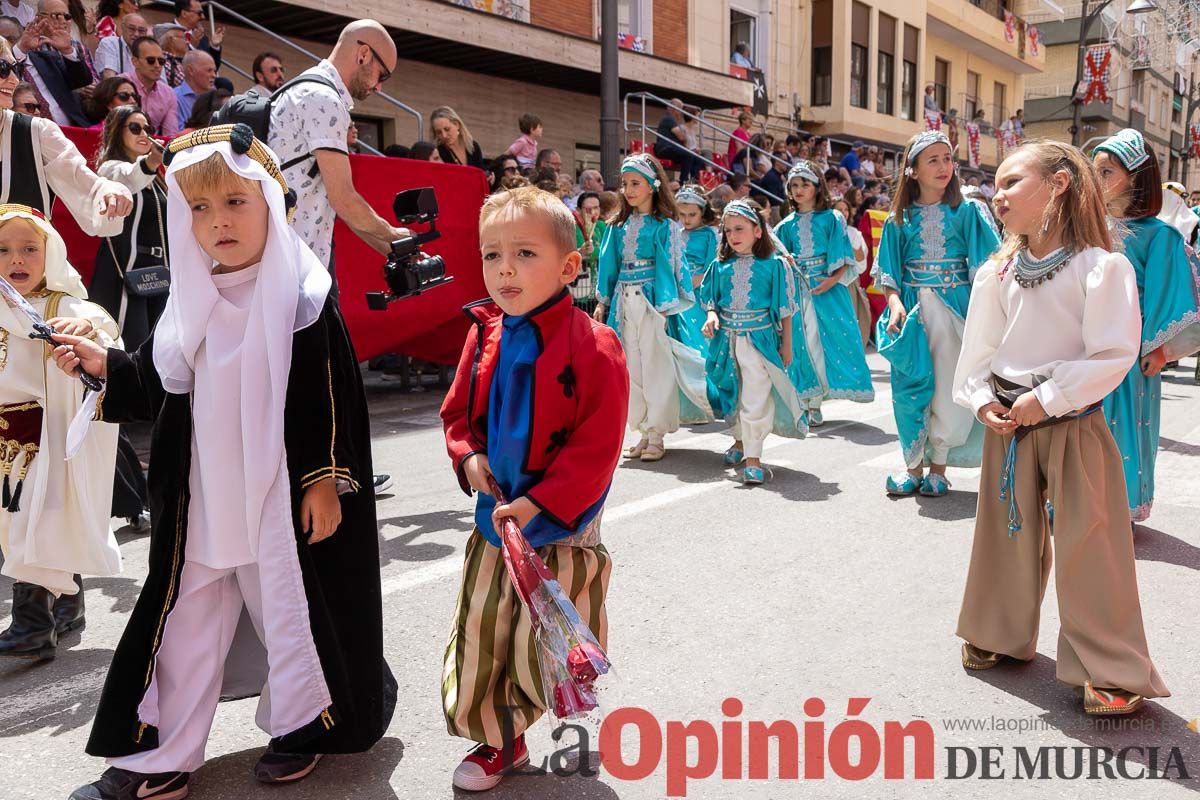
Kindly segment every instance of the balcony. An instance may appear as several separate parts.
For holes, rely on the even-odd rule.
[[[1005,69],[1021,74],[1044,72],[1046,61],[1045,45],[1039,42],[1036,56],[1030,40],[1030,26],[1020,17],[1011,14],[1011,22],[1006,22],[1005,4],[998,0],[927,0],[928,33],[973,52]]]
[[[286,37],[332,44],[343,25],[349,20],[368,15],[385,25],[396,42],[401,60],[409,62],[424,62],[455,69],[591,95],[599,93],[600,45],[594,38],[543,28],[521,21],[436,0],[252,0],[222,0],[229,8],[268,25],[277,33]],[[727,74],[624,49],[619,59],[620,93],[648,90],[678,98],[702,108],[749,106],[753,103],[754,84]],[[400,78],[421,79],[409,69],[400,71]]]

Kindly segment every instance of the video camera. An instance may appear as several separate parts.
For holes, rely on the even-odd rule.
[[[436,230],[435,221],[438,215],[437,199],[433,188],[426,187],[402,191],[395,196],[393,209],[398,222],[403,225],[428,223],[431,227],[428,232],[413,235],[391,243],[391,251],[384,266],[384,276],[390,292],[371,292],[366,295],[368,308],[377,311],[386,310],[391,302],[419,294],[431,288],[450,282],[454,278],[445,276],[445,263],[441,256],[423,257],[420,251],[422,245],[440,238],[441,234]]]

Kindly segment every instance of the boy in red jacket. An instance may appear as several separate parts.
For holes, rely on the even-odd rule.
[[[579,273],[581,258],[575,247],[575,223],[570,211],[553,195],[529,186],[492,195],[481,209],[480,234],[485,284],[491,298],[464,308],[475,324],[468,335],[456,377],[441,410],[450,457],[464,492],[478,491],[474,530],[467,542],[462,586],[444,661],[442,697],[449,732],[480,743],[454,771],[454,786],[471,791],[490,789],[529,758],[523,733],[546,709],[528,615],[506,572],[496,532],[505,516],[514,518],[604,647],[608,627],[603,605],[611,569],[610,557],[600,541],[600,520],[623,442],[629,387],[622,348],[614,332],[574,307],[567,287]],[[488,489],[488,477],[493,475],[510,503],[498,506]]]

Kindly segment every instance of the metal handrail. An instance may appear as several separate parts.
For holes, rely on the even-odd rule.
[[[308,57],[315,62],[319,62],[323,59],[314,53],[238,12],[231,9],[215,0],[207,0],[211,28],[215,29],[215,10],[218,10],[243,24],[260,32]],[[417,128],[417,141],[424,137],[423,116],[418,110],[381,91],[374,95],[388,103],[415,117]],[[151,5],[174,6],[172,0],[150,0]],[[231,70],[253,81],[253,77],[230,63]],[[368,145],[362,145],[378,154],[381,153]]]
[[[648,92],[635,92],[626,94],[624,101],[623,128],[626,133],[630,131],[628,106],[630,98],[641,99],[641,123],[642,141],[647,142],[647,131],[653,133],[657,139],[662,137],[655,128],[648,128],[646,124],[646,100],[650,99],[688,118],[693,119],[708,127],[720,129],[698,116],[674,107],[670,103]],[[726,175],[734,175],[733,170],[722,166],[683,145],[673,141],[672,143],[691,154],[699,160]],[[751,179],[750,186],[779,204],[785,203],[785,199],[766,190]],[[772,154],[756,146],[746,143],[746,147],[762,153],[773,160],[775,160]]]

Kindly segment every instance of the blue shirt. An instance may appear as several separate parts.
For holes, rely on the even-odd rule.
[[[185,128],[190,117],[194,106],[197,95],[186,81],[174,89],[178,103],[178,120],[180,129]]]
[[[530,439],[531,405],[533,401],[533,367],[542,350],[537,328],[524,316],[505,316],[503,320],[498,363],[491,383],[488,411],[487,454],[491,471],[506,496],[512,501],[524,496],[539,482],[541,475],[523,472]],[[603,506],[608,494],[607,488],[603,496],[585,512],[576,530],[562,528],[540,513],[522,531],[532,547],[539,547],[573,535],[590,523]],[[475,513],[475,524],[488,542],[498,547],[501,543],[490,518],[497,502],[490,496],[479,492]]]
[[[854,150],[850,150],[840,161],[840,166],[845,168],[848,172],[853,173],[861,169],[861,163],[859,158]]]

